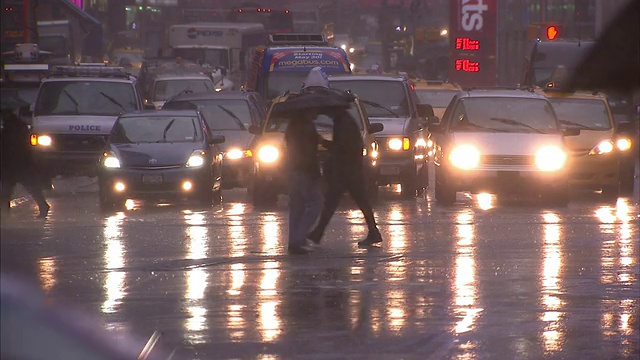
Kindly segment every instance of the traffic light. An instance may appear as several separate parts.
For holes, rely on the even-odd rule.
[[[552,41],[561,38],[563,34],[562,26],[554,22],[545,22],[543,23],[533,23],[528,26],[527,33],[527,37],[529,41],[535,40],[536,39],[548,41]]]

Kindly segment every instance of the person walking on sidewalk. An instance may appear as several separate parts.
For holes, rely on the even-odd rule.
[[[0,182],[1,182],[0,197],[0,204],[3,215],[8,213],[10,209],[10,201],[16,185],[19,183],[26,189],[39,208],[39,218],[47,217],[50,207],[44,196],[41,185],[42,177],[38,172],[32,157],[29,141],[29,129],[27,124],[11,110],[3,110],[2,115],[3,127],[0,133],[1,157]]]
[[[346,107],[333,107],[324,112],[333,118],[333,141],[323,139],[322,145],[329,150],[329,158],[325,167],[325,176],[327,187],[325,194],[324,205],[318,222],[313,231],[308,234],[307,238],[318,245],[329,222],[336,210],[342,196],[346,191],[350,194],[363,214],[368,228],[368,234],[366,238],[358,242],[358,246],[371,246],[383,241],[375,220],[373,209],[369,200],[364,172],[363,153],[364,143],[357,123]]]

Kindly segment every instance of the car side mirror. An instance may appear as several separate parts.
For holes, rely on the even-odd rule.
[[[428,126],[428,128],[429,132],[434,133],[442,133],[442,127],[440,123],[430,123]]]
[[[144,99],[143,104],[143,108],[146,110],[155,110],[155,105],[147,99]]]
[[[211,135],[209,143],[212,145],[224,143],[226,140],[224,135],[216,134],[212,134],[214,135]]]
[[[257,135],[261,135],[262,133],[262,128],[255,125],[250,125],[248,129],[248,131],[250,134]]]
[[[435,116],[433,108],[430,104],[418,104],[417,108],[419,117],[428,118]]]
[[[565,136],[576,136],[580,135],[581,131],[580,129],[576,128],[566,128],[562,130],[562,135]]]
[[[369,127],[370,133],[378,133],[383,131],[384,129],[384,125],[381,123],[371,123]]]

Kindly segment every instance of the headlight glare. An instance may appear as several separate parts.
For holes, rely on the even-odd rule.
[[[611,140],[604,140],[599,143],[590,151],[589,155],[598,155],[610,153],[616,148]]]
[[[51,137],[47,135],[43,135],[31,134],[30,137],[30,144],[34,146],[43,146],[47,147],[52,145],[52,139]]]
[[[279,157],[279,150],[275,146],[269,145],[265,145],[260,148],[258,152],[258,158],[261,162],[266,163],[272,163],[276,161]]]
[[[104,159],[103,163],[105,168],[120,168],[120,164],[119,159],[115,156],[111,154],[108,154]]]
[[[205,157],[204,159],[203,155],[199,152],[191,155],[188,160],[186,164],[186,167],[198,167],[203,166],[205,162]]]
[[[545,171],[553,171],[560,170],[565,164],[566,159],[567,155],[563,150],[557,147],[553,146],[547,146],[539,149],[536,154],[535,161],[536,165],[540,170]]]
[[[617,148],[621,151],[627,151],[631,149],[632,145],[632,143],[630,139],[626,138],[619,138],[616,142],[616,144]]]
[[[242,151],[239,149],[231,149],[225,153],[225,157],[228,159],[232,160],[236,160],[242,158],[244,155],[243,151]]]
[[[402,149],[403,145],[403,143],[402,139],[397,138],[393,138],[388,141],[388,148],[391,150],[397,151]]]
[[[454,148],[450,154],[449,158],[452,164],[453,165],[461,169],[472,169],[478,166],[480,159],[480,154],[478,150],[474,147],[469,145],[464,145]]]

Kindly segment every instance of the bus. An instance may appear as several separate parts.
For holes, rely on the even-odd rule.
[[[288,91],[297,92],[301,89],[302,84],[311,69],[315,67],[320,67],[328,74],[351,74],[351,67],[346,53],[343,49],[327,45],[326,39],[320,34],[278,34],[270,36],[269,45],[257,47],[254,53],[252,64],[244,88],[258,92],[266,99],[270,100]]]

